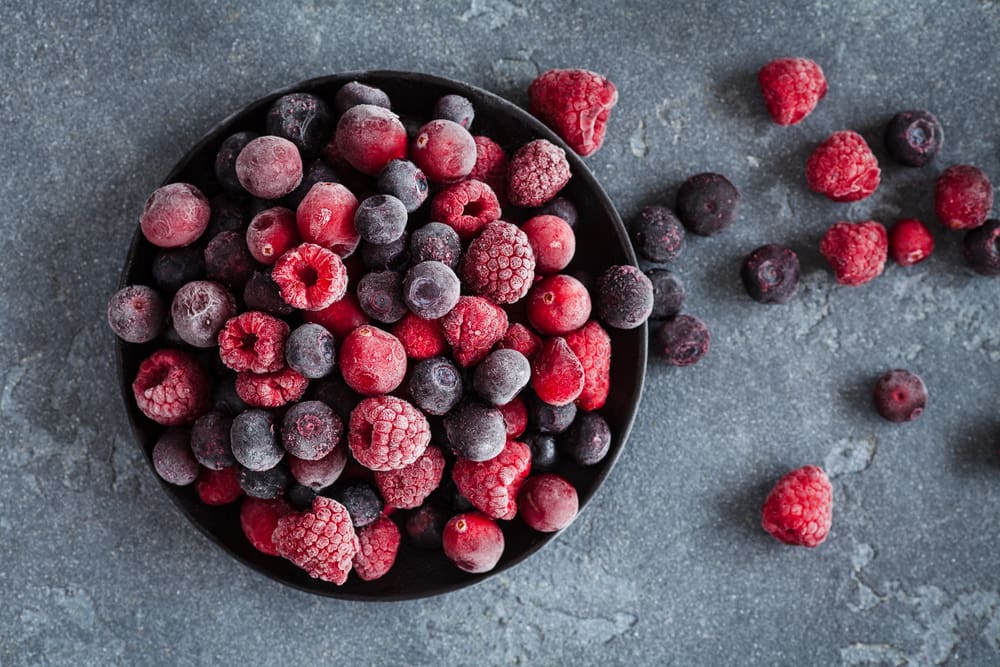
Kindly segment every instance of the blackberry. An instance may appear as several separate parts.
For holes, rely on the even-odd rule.
[[[218,411],[210,411],[197,419],[192,426],[190,444],[193,454],[200,464],[207,468],[218,471],[236,464],[230,444],[230,430],[232,419]]]
[[[222,143],[216,155],[214,166],[215,177],[221,187],[232,192],[245,192],[236,175],[236,159],[245,146],[260,135],[254,132],[238,132],[226,138]]]
[[[558,459],[556,438],[551,434],[545,433],[536,433],[527,437],[524,441],[529,447],[531,451],[531,471],[533,474],[537,472],[544,472],[554,468]]]
[[[163,291],[173,293],[187,283],[198,280],[203,279],[205,274],[205,265],[202,251],[195,247],[190,246],[182,248],[160,251],[153,260],[152,271],[155,284]]]
[[[335,343],[333,335],[323,326],[313,323],[306,323],[294,329],[286,340],[285,355],[287,365],[295,371],[307,378],[318,379],[327,376],[333,369],[335,357]]]
[[[445,264],[435,261],[426,261],[415,265],[408,270],[402,282],[402,294],[404,302],[411,312],[424,319],[437,319],[444,316],[454,308],[460,296],[461,284],[454,271]]]
[[[329,496],[343,505],[347,509],[355,528],[359,528],[370,524],[381,516],[384,505],[377,492],[366,482],[351,482],[339,487]]]
[[[313,400],[300,402],[292,406],[285,414],[281,431],[283,444],[286,451],[297,458],[312,461],[320,459],[330,453],[339,442],[343,433],[343,422],[329,406],[322,402]]]
[[[236,374],[231,372],[226,372],[218,379],[213,388],[212,401],[213,409],[229,416],[234,416],[251,407],[243,401],[236,392],[235,386]]]
[[[461,399],[464,387],[461,374],[456,366],[448,359],[439,357],[419,361],[414,365],[407,386],[415,404],[428,415],[442,416],[449,412]]]
[[[981,226],[967,232],[964,238],[964,254],[969,265],[977,272],[983,275],[990,276],[1000,275],[1000,220],[994,219],[989,219]]]
[[[335,95],[333,105],[337,114],[342,114],[353,106],[365,104],[391,109],[390,99],[386,93],[378,88],[355,81],[342,86]]]
[[[689,315],[679,315],[665,321],[656,334],[657,345],[660,353],[667,363],[676,366],[689,366],[698,362],[708,350],[710,345],[710,333],[706,325],[699,318]]]
[[[308,486],[293,482],[285,491],[285,497],[294,508],[299,511],[309,511],[312,507],[313,501],[318,494],[316,491]]]
[[[685,286],[678,276],[669,270],[661,269],[651,269],[645,272],[653,287],[653,307],[650,317],[654,319],[662,319],[675,316],[681,311],[686,294]]]
[[[475,115],[473,106],[470,100],[462,96],[454,94],[450,94],[442,97],[436,102],[432,114],[432,119],[440,119],[449,120],[458,124],[467,129],[471,126]]]
[[[281,297],[279,286],[273,280],[269,272],[255,271],[244,286],[243,293],[243,300],[248,310],[260,310],[279,317],[290,315],[295,309]]]
[[[608,453],[611,442],[611,431],[606,421],[598,413],[591,412],[580,414],[571,428],[560,441],[561,452],[580,465],[593,465],[603,460]]]
[[[609,268],[599,276],[596,282],[596,310],[601,319],[610,326],[622,329],[631,329],[641,326],[651,314],[653,306],[653,288],[650,279],[636,267],[629,265],[617,265]]]
[[[386,270],[371,272],[362,277],[357,286],[357,295],[361,309],[371,318],[379,322],[388,324],[396,322],[406,314],[407,306],[402,295],[402,277],[398,272]]]
[[[473,386],[480,397],[496,406],[505,405],[514,399],[527,385],[531,377],[531,367],[527,358],[521,353],[512,349],[499,349],[489,353],[479,364],[474,371]]]
[[[699,235],[708,236],[716,234],[729,227],[735,220],[740,194],[730,181],[721,174],[711,173],[702,173],[691,177],[681,185],[677,197],[677,214],[687,229]]]
[[[895,369],[885,373],[876,382],[873,393],[874,404],[877,411],[884,419],[896,423],[906,422],[914,420],[922,414],[927,404],[928,394],[926,386],[923,381],[918,375],[903,369]]]
[[[292,93],[283,96],[274,101],[268,111],[266,118],[266,127],[268,134],[282,137],[292,142],[304,155],[315,155],[320,153],[332,136],[334,127],[330,109],[324,101],[316,96],[308,93]]]
[[[205,249],[204,255],[207,279],[222,283],[231,289],[242,289],[245,284],[252,274],[257,266],[248,249],[244,235],[238,232],[229,231],[220,233],[211,239]]]
[[[290,476],[284,466],[279,466],[263,471],[252,471],[240,465],[238,475],[240,487],[246,495],[261,499],[269,499],[279,497],[291,481]]]
[[[526,404],[529,422],[541,433],[552,434],[562,433],[568,429],[575,419],[577,412],[577,407],[574,402],[563,406],[553,406],[543,401],[533,394],[529,392],[526,396]]]
[[[571,227],[575,227],[578,221],[578,212],[577,208],[569,199],[560,196],[552,200],[538,211],[538,215],[553,215],[562,219]]]
[[[501,412],[495,408],[470,400],[459,405],[445,416],[444,421],[448,442],[452,450],[459,456],[474,461],[484,461],[494,458],[502,451],[506,442],[506,425]]]
[[[779,245],[769,244],[756,249],[745,258],[741,270],[741,277],[747,293],[755,300],[762,303],[784,304],[795,296],[799,284],[800,270],[798,258],[795,252]]]
[[[673,211],[663,206],[647,206],[640,210],[632,226],[632,237],[637,251],[646,258],[655,262],[669,262],[675,260],[683,251],[686,243],[684,227]]]
[[[432,503],[423,505],[414,511],[406,520],[405,529],[410,539],[417,548],[429,550],[441,548],[441,541],[444,526],[450,517],[441,506]]]
[[[934,115],[925,110],[902,111],[895,115],[885,127],[884,140],[886,148],[893,160],[906,166],[921,167],[932,161],[942,147],[944,138],[942,125]]]
[[[240,465],[252,471],[264,471],[275,467],[284,457],[285,452],[279,443],[274,417],[268,412],[258,409],[248,409],[237,415],[232,421],[230,436],[233,455]]]
[[[356,229],[362,240],[371,244],[382,245],[390,243],[399,239],[406,227],[408,216],[406,208],[399,199],[391,195],[380,194],[371,196],[363,200],[357,208],[355,214],[354,221]]]
[[[210,204],[211,211],[209,223],[203,235],[204,238],[211,238],[224,231],[233,231],[240,232],[244,231],[251,218],[250,212],[251,200],[246,194],[236,194],[228,192],[224,192],[211,197]]]
[[[418,209],[426,200],[428,196],[428,183],[425,174],[413,163],[407,160],[396,159],[389,162],[381,171],[377,180],[377,189],[380,193],[393,196],[402,202],[407,212],[412,213]]]
[[[289,208],[296,209],[314,185],[321,182],[334,183],[340,182],[340,179],[334,170],[321,159],[316,159],[305,168],[303,178],[298,187],[286,196],[284,201]]]
[[[412,233],[410,240],[410,250],[412,261],[416,263],[427,261],[439,261],[454,270],[458,267],[461,257],[462,250],[461,243],[458,233],[451,226],[438,222],[431,222],[419,228]]]
[[[339,373],[332,373],[322,379],[309,384],[307,396],[308,400],[315,400],[324,403],[333,409],[336,414],[341,418],[342,423],[347,423],[351,413],[361,399],[360,395],[350,388]]]

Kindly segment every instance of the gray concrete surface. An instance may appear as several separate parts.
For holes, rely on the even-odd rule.
[[[998,387],[1000,376],[1000,281],[974,277],[962,264],[959,237],[934,227],[939,248],[928,262],[909,269],[891,266],[879,280],[859,289],[838,288],[816,251],[823,229],[838,219],[931,217],[931,185],[943,165],[971,161],[999,179],[1000,7],[994,2],[822,2],[560,3],[528,0],[466,0],[457,3],[243,2],[161,3],[7,2],[0,6],[0,228],[4,237],[0,270],[0,664],[138,664],[919,665],[1000,663],[1000,493]],[[224,115],[271,89],[323,73],[375,67],[419,70],[461,78],[523,102],[527,85],[540,68],[580,65],[606,73],[622,92],[603,150],[588,161],[627,219],[645,202],[670,202],[681,179],[701,169],[726,172],[744,193],[740,222],[720,238],[694,240],[676,266],[690,288],[688,311],[706,319],[714,334],[712,350],[699,366],[677,370],[652,362],[641,416],[621,462],[589,509],[559,541],[525,563],[482,585],[434,600],[394,604],[340,603],[286,589],[236,564],[197,533],[166,501],[132,444],[118,397],[104,312],[143,201],[188,146]],[[914,107],[931,108],[946,125],[946,146],[937,163],[919,171],[884,164],[884,184],[873,197],[852,205],[836,205],[806,190],[802,166],[812,146],[833,130],[855,127],[872,139],[893,111]],[[782,547],[758,529],[758,507],[775,477],[806,462],[824,464],[834,479],[836,504],[831,538],[816,551]],[[755,86],[755,70],[770,58],[787,54],[813,56],[827,71],[831,90],[814,115],[794,129],[769,124]],[[804,276],[800,298],[785,307],[762,307],[744,297],[737,276],[740,257],[763,242],[788,243],[802,255]],[[899,365],[922,373],[931,391],[930,408],[917,423],[895,427],[879,420],[867,405],[870,382],[881,370]]]

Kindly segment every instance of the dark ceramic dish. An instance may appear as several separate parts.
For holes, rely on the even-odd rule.
[[[313,79],[267,95],[221,122],[184,156],[163,182],[185,181],[195,184],[209,196],[217,191],[213,171],[214,159],[221,142],[234,131],[263,129],[267,106],[282,94],[305,90],[330,101],[340,86],[355,79],[381,88],[389,94],[395,112],[427,120],[438,97],[451,93],[463,94],[474,103],[476,114],[472,133],[488,135],[510,151],[535,138],[545,138],[565,149],[574,175],[562,194],[574,202],[581,213],[577,231],[577,253],[570,270],[585,270],[592,274],[612,264],[637,263],[628,235],[613,205],[580,158],[538,120],[510,102],[484,90],[460,82],[417,73],[378,71],[341,74]],[[454,567],[441,552],[417,551],[404,536],[395,566],[385,577],[370,583],[352,575],[343,587],[314,579],[288,561],[260,553],[252,547],[241,532],[238,503],[216,508],[201,504],[193,487],[176,487],[163,482],[163,489],[186,517],[214,543],[241,562],[275,580],[308,592],[332,597],[363,600],[395,600],[426,597],[469,586],[514,566],[548,543],[555,535],[533,532],[519,518],[503,524],[506,546],[502,559],[492,572],[470,575]],[[613,440],[609,455],[599,464],[588,468],[564,463],[558,471],[578,489],[581,510],[607,476],[620,455],[634,421],[644,381],[647,350],[647,327],[626,331],[610,330],[613,348],[611,390],[607,405],[600,411],[612,428]],[[131,384],[139,364],[158,344],[135,345],[117,341],[118,370],[125,407],[137,441],[151,466],[151,449],[163,429],[140,414],[132,397]],[[151,265],[156,249],[143,238],[137,229],[123,269],[121,284],[152,284]],[[520,220],[529,212],[505,211],[505,218]]]

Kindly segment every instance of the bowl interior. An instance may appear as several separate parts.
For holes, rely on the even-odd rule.
[[[444,94],[457,93],[470,98],[477,115],[470,131],[491,137],[510,153],[526,142],[542,137],[565,148],[574,176],[561,194],[573,201],[581,214],[576,230],[577,252],[569,271],[583,271],[593,275],[611,264],[635,263],[635,257],[621,221],[612,204],[582,162],[555,134],[527,113],[502,98],[469,85],[422,74],[395,72],[359,72],[313,79],[259,99],[217,125],[179,163],[163,182],[192,182],[210,197],[219,190],[214,177],[214,159],[221,142],[232,133],[243,130],[262,131],[267,107],[277,96],[294,91],[309,91],[331,102],[339,86],[355,79],[381,88],[389,94],[397,114],[428,120],[435,101]],[[552,539],[554,535],[535,532],[518,519],[503,523],[506,547],[499,565],[489,573],[474,575],[457,570],[440,552],[417,551],[404,537],[395,566],[384,578],[366,583],[352,575],[343,587],[315,580],[285,559],[263,555],[251,546],[242,533],[237,503],[221,507],[203,506],[192,486],[180,488],[162,482],[166,492],[190,520],[215,543],[247,565],[276,580],[310,592],[339,598],[385,600],[424,597],[467,586],[513,566]],[[620,454],[634,420],[644,380],[648,331],[645,326],[628,332],[609,329],[612,339],[611,389],[607,405],[600,411],[612,428],[613,438],[610,454],[598,465],[587,467],[564,463],[557,471],[572,482],[580,495],[581,510],[602,482]],[[141,415],[132,397],[131,384],[140,363],[159,344],[134,345],[118,341],[118,356],[121,387],[130,423],[150,465],[152,447],[163,429]],[[122,284],[152,284],[151,266],[157,250],[136,232],[122,275]],[[504,219],[519,221],[530,217],[530,211],[504,209]]]

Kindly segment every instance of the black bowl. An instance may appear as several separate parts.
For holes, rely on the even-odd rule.
[[[197,143],[167,176],[163,184],[180,181],[193,183],[209,196],[217,192],[213,170],[216,152],[224,139],[238,130],[262,130],[266,112],[273,99],[290,92],[308,91],[330,101],[340,86],[356,79],[387,91],[398,114],[428,119],[436,99],[452,92],[472,100],[476,111],[472,133],[489,135],[509,152],[536,138],[546,139],[565,149],[574,176],[561,194],[574,202],[581,213],[577,228],[577,253],[570,268],[595,274],[611,264],[637,263],[626,230],[612,203],[582,161],[559,137],[528,113],[504,99],[476,87],[447,79],[418,73],[377,71],[349,73],[315,78],[269,94],[222,121]],[[454,567],[441,552],[419,551],[409,545],[405,534],[395,566],[384,578],[367,583],[352,575],[342,587],[312,578],[288,561],[260,553],[244,538],[239,521],[239,503],[221,507],[203,506],[192,487],[178,487],[162,482],[164,490],[190,521],[218,546],[244,564],[277,581],[312,593],[339,598],[365,600],[394,600],[426,597],[469,586],[514,566],[553,539],[554,535],[535,532],[518,519],[503,523],[506,549],[496,569],[484,574],[468,574]],[[582,509],[614,466],[628,437],[639,404],[645,373],[648,334],[646,326],[628,331],[610,330],[613,353],[610,397],[601,412],[614,432],[610,453],[600,464],[586,467],[566,463],[558,471],[576,486]],[[137,441],[151,467],[151,450],[163,428],[141,415],[132,396],[131,383],[142,360],[159,344],[135,345],[117,341],[118,372],[126,411]],[[148,243],[137,229],[122,272],[121,284],[152,284],[151,265],[157,248]],[[513,211],[515,217],[529,213]]]

